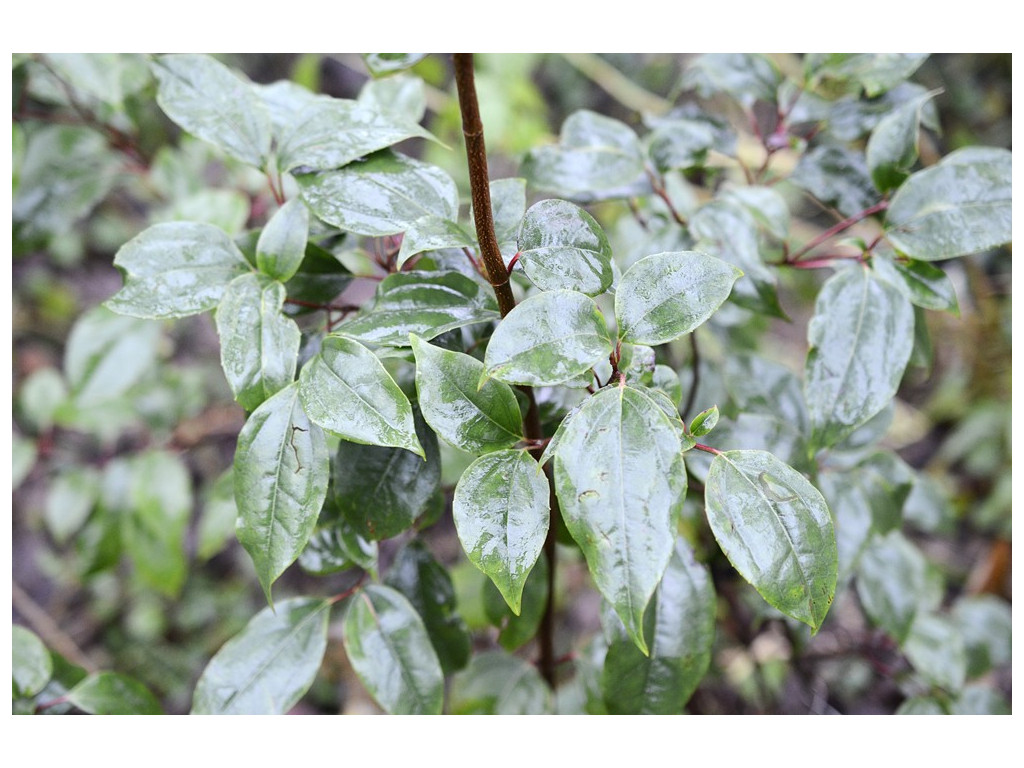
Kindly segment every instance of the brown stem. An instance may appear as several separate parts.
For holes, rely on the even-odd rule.
[[[841,221],[816,237],[803,247],[788,257],[787,261],[791,263],[795,262],[803,256],[832,237],[844,231],[865,218],[888,208],[888,201],[884,200]]]
[[[480,247],[480,255],[497,300],[502,317],[506,316],[516,305],[508,274],[501,256],[494,229],[489,188],[489,177],[483,129],[475,87],[473,53],[455,53],[453,57],[456,82],[463,124],[471,188],[471,195],[477,236]]]

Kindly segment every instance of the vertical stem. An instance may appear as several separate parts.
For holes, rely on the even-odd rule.
[[[502,318],[515,307],[515,299],[511,289],[509,273],[501,256],[494,228],[489,187],[489,177],[483,128],[476,94],[472,53],[457,53],[452,55],[465,139],[475,224],[481,259],[488,279],[494,291]],[[548,600],[539,630],[540,672],[551,688],[555,687],[556,660],[554,653],[554,593],[556,564],[555,531],[554,519],[558,512],[553,486],[549,477],[552,520],[544,547],[549,566],[548,587]],[[529,402],[524,425],[526,438],[540,442],[543,436],[539,412],[532,388],[521,387]],[[533,457],[539,458],[544,448],[538,447],[531,450]]]

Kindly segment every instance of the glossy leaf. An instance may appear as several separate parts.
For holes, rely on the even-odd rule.
[[[193,505],[192,481],[188,470],[179,455],[163,450],[151,450],[137,455],[131,458],[128,494],[130,512],[122,522],[122,536],[125,548],[132,558],[140,580],[155,590],[172,597],[176,595],[184,583],[188,571],[185,549],[185,537]]]
[[[865,269],[853,267],[841,271],[827,281],[818,295],[814,315],[808,326],[809,351],[805,367],[805,394],[813,432],[812,441],[815,448],[834,446],[884,408],[896,393],[912,351],[914,319],[911,305],[898,290],[876,279]]]
[[[501,321],[491,338],[485,354],[486,375],[513,384],[540,386],[559,384],[587,371],[611,353],[612,345],[604,318],[593,299],[574,291],[559,290],[540,293],[521,302]]]
[[[514,613],[503,595],[490,579],[484,580],[482,585],[483,599],[483,611],[490,624],[499,630],[497,644],[507,651],[514,652],[536,638],[544,616],[549,597],[549,571],[547,557],[540,556],[529,574],[522,591],[521,609],[518,615]]]
[[[307,417],[300,402],[296,386],[291,385],[269,398],[251,414],[239,436],[234,462],[234,485],[239,514],[237,529],[238,539],[252,558],[257,575],[269,602],[272,584],[299,555],[312,534],[326,496],[329,477],[329,456],[324,432]]]
[[[846,216],[851,216],[878,202],[879,194],[874,186],[863,154],[841,145],[821,144],[802,155],[790,178],[791,182],[804,189],[820,201],[833,206]]]
[[[304,200],[318,218],[343,230],[369,236],[382,236],[403,232],[424,216],[432,216],[446,220],[455,220],[458,210],[458,195],[455,183],[447,173],[438,167],[388,151],[380,151],[361,161],[352,163],[338,170],[298,177]]]
[[[715,594],[708,569],[696,561],[692,552],[682,540],[678,540],[664,575],[645,615],[645,634],[650,640],[650,656],[643,655],[631,641],[623,637],[610,642],[604,665],[602,683],[604,700],[610,714],[679,714],[705,674],[710,664],[715,630]]]
[[[520,614],[523,587],[530,572],[540,555],[549,528],[549,492],[547,479],[536,460],[524,450],[505,450],[490,453],[475,461],[464,472],[456,488],[453,503],[453,517],[462,546],[470,560],[494,582],[515,614]]]
[[[342,99],[318,99],[307,106],[291,123],[281,138],[277,152],[280,169],[289,171],[299,168],[320,171],[333,170],[404,140],[415,137],[432,138],[431,134],[414,122],[392,114],[381,113],[355,101]]]
[[[666,343],[690,332],[707,320],[728,297],[734,282],[742,275],[741,271],[719,259],[696,251],[659,253],[642,259],[631,266],[622,277],[616,289],[615,310],[621,340],[633,343],[656,345]]]
[[[933,166],[913,174],[896,192],[886,214],[887,238],[898,250],[914,259],[932,261],[966,255],[1010,242],[1012,234],[1011,208],[1012,188],[1010,150],[971,146],[952,153]]]
[[[686,169],[703,166],[707,159],[708,152],[718,144],[718,137],[714,126],[707,120],[675,119],[659,123],[645,139],[648,154],[657,169],[663,173],[675,170]]]
[[[47,65],[66,83],[76,91],[117,109],[123,109],[124,98],[145,86],[149,79],[148,65],[145,57],[139,54],[97,53],[46,53],[44,57]]]
[[[414,272],[393,273],[381,281],[372,305],[356,317],[336,326],[337,333],[367,344],[391,346],[408,346],[410,333],[427,340],[464,326],[496,320],[500,317],[492,292],[470,278],[457,272]]]
[[[648,647],[643,634],[643,613],[669,561],[674,541],[672,521],[681,508],[686,490],[686,477],[677,430],[662,409],[644,393],[627,387],[610,387],[589,398],[565,425],[554,452],[554,480],[562,516],[572,537],[579,543],[599,591],[614,607],[634,643],[647,655]]]
[[[436,437],[417,414],[415,421],[416,435],[423,452],[418,455],[404,448],[367,445],[345,441],[341,442],[334,457],[333,475],[334,479],[333,492],[336,507],[358,534],[372,541],[390,538],[407,529],[425,512],[440,484],[441,468]]]
[[[421,540],[414,540],[404,547],[393,564],[385,581],[386,585],[394,588],[405,596],[422,619],[444,673],[449,674],[465,667],[470,660],[472,640],[468,628],[457,611],[454,588],[447,569],[436,560]]]
[[[382,76],[410,68],[428,55],[424,53],[368,53],[363,55],[364,62],[372,75],[377,76]]]
[[[919,151],[919,133],[923,106],[939,91],[933,91],[906,103],[882,118],[873,130],[866,147],[866,159],[874,184],[881,192],[886,193],[900,186],[907,177],[917,160]]]
[[[723,384],[731,399],[739,410],[765,414],[777,417],[790,424],[800,433],[807,432],[808,417],[800,379],[791,370],[780,364],[751,353],[737,352],[726,358],[723,374]]]
[[[702,412],[695,417],[690,424],[689,431],[693,437],[701,437],[712,431],[717,424],[719,419],[719,411],[717,405]]]
[[[903,647],[904,652],[916,671],[932,684],[956,693],[963,688],[966,678],[967,658],[964,640],[956,624],[948,617],[926,612],[916,617]]]
[[[141,682],[121,674],[110,672],[93,673],[76,685],[66,694],[68,701],[87,713],[97,715],[159,715],[164,714],[160,704],[150,691]]]
[[[265,608],[217,652],[203,671],[195,689],[191,714],[284,714],[291,710],[311,686],[318,671],[327,645],[327,629],[331,601],[312,598],[292,598],[278,603],[275,608]]]
[[[528,152],[521,165],[521,173],[534,186],[583,201],[630,196],[638,191],[637,185],[643,175],[643,154],[637,134],[624,123],[587,110],[577,110],[563,122],[558,145],[536,147]]]
[[[536,715],[549,714],[551,710],[551,697],[550,690],[535,667],[523,660],[498,651],[489,651],[474,656],[468,668],[458,674],[453,678],[450,696],[450,708],[452,715]]]
[[[173,54],[159,57],[153,64],[153,71],[158,81],[157,102],[168,116],[192,135],[217,146],[235,158],[258,168],[264,168],[270,152],[271,138],[271,121],[264,103],[248,83],[211,56],[200,54]]]
[[[901,643],[905,642],[918,615],[936,607],[941,596],[937,591],[923,553],[897,530],[884,537],[875,537],[863,554],[857,572],[857,592],[866,613],[873,623],[880,627]]]
[[[927,60],[928,54],[916,53],[840,53],[838,54],[815,54],[808,58],[807,62],[815,80],[831,80],[839,83],[862,87],[869,98],[875,97],[894,87],[908,78]]]
[[[913,305],[926,309],[946,311],[958,316],[960,313],[958,301],[953,283],[942,269],[930,263],[911,259],[904,261],[877,256],[871,260],[871,267],[882,279],[896,287]]]
[[[492,216],[497,240],[506,263],[518,249],[517,241],[520,225],[526,210],[526,180],[521,178],[492,179],[489,186],[492,208]],[[470,220],[475,221],[471,207]]]
[[[424,116],[427,108],[426,88],[423,80],[415,75],[396,75],[382,79],[367,80],[358,94],[358,103],[376,112],[395,116],[418,124]]]
[[[372,573],[376,572],[379,550],[376,542],[366,540],[343,518],[315,532],[303,550],[298,561],[301,568],[307,572],[319,577],[358,566]]]
[[[119,399],[151,372],[157,361],[161,331],[159,324],[115,314],[102,306],[90,310],[77,320],[68,338],[64,356],[64,369],[74,402],[80,409]]]
[[[705,496],[707,517],[717,541],[734,567],[761,595],[768,603],[785,614],[809,625],[814,633],[819,629],[831,605],[836,589],[838,560],[835,535],[829,511],[820,493],[800,474],[768,452],[735,450],[720,453],[714,457],[706,480]]]
[[[210,225],[184,222],[169,222],[152,226],[122,246],[115,256],[114,264],[121,272],[126,285],[104,305],[116,313],[143,318],[177,318],[216,308],[229,282],[248,270],[249,266],[240,250],[223,231]]]
[[[859,473],[841,472],[827,472],[820,475],[818,485],[832,515],[837,546],[838,564],[838,590],[846,585],[856,571],[863,553],[866,549],[873,535],[871,507]]]
[[[349,285],[353,279],[353,275],[343,263],[341,258],[312,243],[307,243],[304,258],[295,274],[289,279],[285,285],[288,298],[317,306],[332,303]],[[310,307],[305,307],[292,303],[287,305],[288,313],[294,315],[315,311]]]
[[[542,290],[575,290],[591,296],[601,294],[610,287],[613,277],[611,262],[612,250],[604,231],[593,217],[582,208],[564,200],[542,200],[532,206],[525,214],[518,233],[519,260],[528,277]]]
[[[221,365],[235,398],[243,408],[251,412],[269,397],[292,383],[302,334],[295,322],[281,313],[286,296],[283,284],[252,274],[237,277],[228,287],[216,311],[215,320],[221,343]]]
[[[309,226],[309,210],[298,198],[287,202],[275,212],[261,232],[256,247],[256,264],[260,271],[271,278],[285,282],[295,275],[303,261],[306,251]]]
[[[338,336],[328,336],[323,340],[320,352],[303,367],[299,381],[299,393],[303,406],[311,421],[347,440],[365,444],[405,448],[423,457],[425,452],[417,439],[411,404],[374,354],[356,341]]]
[[[50,680],[53,673],[53,664],[49,651],[35,633],[19,625],[14,624],[11,631],[13,693],[15,697],[29,698],[42,691]]]
[[[428,215],[412,222],[404,234],[395,265],[399,270],[410,258],[423,252],[451,248],[464,248],[476,245],[475,236],[456,222],[432,215]]]
[[[407,599],[398,591],[386,586],[371,585],[354,595],[345,614],[342,629],[345,646],[350,662],[369,693],[385,711],[391,714],[440,714],[443,706],[444,688],[443,672],[422,620]]]

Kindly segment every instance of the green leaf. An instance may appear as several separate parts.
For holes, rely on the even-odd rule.
[[[860,473],[844,472],[825,472],[818,477],[818,484],[832,514],[837,546],[838,562],[837,589],[847,584],[855,572],[873,534],[871,509]]]
[[[303,406],[311,421],[349,441],[373,445],[401,447],[425,457],[424,450],[417,439],[411,404],[374,354],[356,341],[338,336],[329,336],[323,339],[320,352],[303,367],[299,381],[299,393]]]
[[[558,145],[537,147],[529,151],[522,163],[520,173],[534,186],[583,201],[631,196],[642,190],[649,190],[649,186],[643,176],[643,153],[638,136],[630,127],[621,122],[587,110],[577,110],[563,122]]]
[[[486,375],[513,384],[540,386],[559,384],[587,371],[611,353],[612,344],[605,320],[593,299],[574,291],[559,290],[544,292],[530,297],[516,306],[499,324],[491,338],[485,354]]]
[[[423,79],[414,75],[398,75],[377,80],[368,80],[363,86],[358,95],[358,103],[374,111],[417,123],[423,119],[427,106],[426,88]]]
[[[708,319],[728,297],[734,283],[743,273],[739,270],[718,258],[694,251],[659,253],[639,260],[629,268],[618,283],[615,298],[615,310],[620,339],[627,342],[652,345],[664,344],[689,333]]]
[[[424,512],[439,487],[441,475],[440,456],[436,437],[416,413],[415,433],[422,448],[416,454],[404,448],[366,445],[345,441],[341,442],[334,457],[333,474],[333,493],[336,507],[358,534],[372,541],[390,538],[411,527]]]
[[[909,175],[918,158],[919,150],[919,133],[924,105],[940,91],[932,91],[906,103],[882,118],[873,130],[866,147],[866,159],[871,176],[878,190],[886,193],[900,186]]]
[[[470,660],[472,640],[468,628],[456,609],[455,591],[447,570],[435,559],[421,540],[414,540],[405,546],[395,560],[385,581],[386,585],[398,590],[407,598],[422,620],[444,673],[449,674],[465,667]]]
[[[315,532],[303,550],[298,561],[303,570],[314,575],[321,576],[349,569],[357,566],[375,575],[379,551],[376,542],[367,540],[360,536],[350,524],[342,518]]]
[[[161,331],[159,324],[130,317],[120,316],[101,306],[96,307],[80,317],[72,329],[67,341],[64,357],[64,369],[75,405],[84,408],[120,399],[136,384],[152,371],[157,361]]]
[[[49,366],[39,368],[29,374],[21,384],[18,392],[17,407],[18,422],[27,426],[35,433],[42,433],[51,427],[58,410],[68,399],[68,388],[64,378],[58,370]]]
[[[416,382],[418,401],[424,418],[439,437],[456,447],[474,454],[479,454],[510,447],[523,438],[522,418],[518,403],[512,390],[506,383],[493,379],[487,380],[481,388],[477,386],[484,373],[484,365],[471,356],[433,346],[413,335],[411,340],[416,362]]]
[[[31,698],[41,691],[50,680],[53,673],[53,663],[49,652],[41,640],[30,630],[15,624],[11,631],[13,695],[17,697]]]
[[[685,89],[695,89],[700,96],[707,98],[719,93],[729,94],[746,107],[750,107],[758,99],[773,103],[776,101],[776,91],[782,80],[782,75],[771,60],[760,54],[734,53],[708,53],[700,56],[690,65],[684,74],[680,86]]]
[[[286,282],[295,275],[303,261],[306,252],[309,224],[309,210],[298,198],[287,202],[278,209],[263,228],[256,245],[256,265],[262,273],[274,279]]]
[[[928,262],[910,259],[905,261],[892,259],[876,255],[870,262],[872,268],[882,279],[896,287],[914,305],[927,309],[946,311],[958,316],[960,312],[955,289],[952,282],[942,269]]]
[[[912,697],[903,702],[894,714],[899,715],[944,715],[949,714],[940,700],[932,697]]]
[[[164,714],[160,704],[150,691],[140,682],[128,676],[111,672],[101,672],[90,675],[71,689],[66,695],[68,701],[87,713],[95,715],[159,715]]]
[[[717,424],[719,419],[719,411],[717,405],[711,408],[701,412],[691,422],[689,430],[693,437],[701,437],[712,431]]]
[[[959,692],[963,687],[966,679],[967,657],[964,640],[957,626],[949,617],[928,613],[916,617],[902,649],[916,671],[932,684],[953,692]]]
[[[898,250],[914,259],[933,261],[965,255],[1008,243],[1012,240],[1011,202],[1012,184],[1011,174],[1012,154],[1008,149],[971,147],[952,152],[935,165],[912,174],[895,193],[886,215],[887,238]]]
[[[191,714],[285,714],[299,701],[313,683],[326,649],[330,600],[307,598],[293,598],[264,609],[250,620],[244,629],[225,644],[210,661],[199,679],[194,694]]]
[[[601,294],[609,288],[614,277],[611,264],[612,250],[605,233],[595,219],[582,208],[564,200],[543,200],[531,206],[523,218],[518,235],[519,260],[528,277],[542,290],[575,290],[591,296]]]
[[[589,398],[565,426],[554,452],[554,480],[562,516],[570,533],[583,550],[590,571],[601,594],[612,604],[638,648],[647,655],[648,647],[643,634],[643,613],[669,561],[674,541],[672,523],[681,508],[686,490],[686,477],[677,430],[662,409],[643,392],[627,387],[610,387]]]
[[[928,54],[913,53],[812,54],[805,62],[814,81],[832,81],[837,84],[850,85],[863,88],[869,98],[875,97],[905,81],[927,60]]]
[[[288,298],[317,306],[330,303],[344,291],[353,280],[352,274],[338,256],[312,243],[307,243],[304,258],[298,270],[287,282],[285,286]],[[311,307],[302,307],[296,304],[290,304],[287,309],[291,315],[313,311]]]
[[[714,125],[705,120],[683,119],[661,121],[644,140],[648,155],[659,172],[664,173],[703,166],[707,160],[708,152],[718,144],[718,135]]]
[[[534,458],[524,450],[505,450],[488,454],[472,463],[464,472],[456,488],[453,503],[453,516],[460,541],[469,559],[492,580],[516,615],[520,614],[523,588],[529,574],[541,553],[549,525],[549,492],[547,479]]]
[[[333,170],[397,143],[414,137],[433,138],[431,134],[412,121],[396,115],[379,112],[356,101],[340,99],[319,99],[312,102],[290,122],[288,130],[284,131],[277,150],[279,167],[283,170],[290,171],[299,168],[318,171]]]
[[[165,450],[150,450],[132,457],[130,467],[129,512],[122,521],[122,536],[125,548],[132,558],[140,580],[155,590],[172,597],[176,596],[185,581],[188,571],[185,549],[185,536],[192,510],[193,498],[191,477],[180,456]]]
[[[271,120],[266,106],[248,81],[243,79],[212,57],[204,54],[174,54],[159,57],[153,64],[153,71],[158,81],[157,103],[174,122],[193,135],[216,146],[243,162],[261,169],[265,168],[271,148]]]
[[[303,198],[314,214],[322,220],[343,230],[369,236],[382,236],[403,232],[424,216],[432,216],[446,220],[455,220],[458,210],[458,196],[456,184],[447,173],[438,167],[385,150],[335,171],[298,176]]]
[[[299,555],[311,536],[326,496],[329,479],[329,455],[324,432],[307,417],[300,403],[296,385],[290,385],[268,399],[251,414],[239,436],[234,459],[234,486],[239,515],[237,530],[238,539],[253,559],[257,575],[270,603],[272,584]]]
[[[503,595],[491,579],[485,579],[482,583],[482,593],[483,610],[488,622],[499,630],[497,641],[502,648],[510,652],[517,650],[536,638],[548,604],[549,594],[549,570],[547,557],[538,558],[527,578],[522,593],[521,610],[518,615],[514,613]]]
[[[812,443],[814,448],[831,447],[847,437],[884,408],[895,395],[912,352],[914,321],[912,306],[897,289],[872,277],[868,270],[856,266],[839,271],[824,284],[817,298],[814,315],[808,326],[809,350],[805,366],[805,395],[812,426]]]
[[[745,186],[741,187],[729,187],[723,192],[721,199],[731,204],[737,204],[750,214],[759,225],[773,237],[779,240],[785,240],[789,233],[790,213],[785,197],[774,187],[756,186]]]
[[[550,690],[534,666],[520,659],[499,651],[489,651],[474,656],[468,668],[453,677],[450,695],[450,712],[457,715],[537,715],[550,714],[552,707]]]
[[[878,202],[879,194],[874,186],[863,154],[841,145],[822,144],[803,154],[790,177],[790,181],[808,192],[820,201],[836,208],[844,215],[851,216]]]
[[[17,489],[31,472],[35,465],[38,457],[38,453],[36,441],[15,433],[12,437],[12,473],[11,478],[12,490]]]
[[[901,644],[905,642],[918,615],[937,607],[941,594],[922,552],[898,531],[893,531],[884,537],[876,536],[862,555],[857,572],[857,593],[866,613],[872,622],[884,630]]]
[[[951,703],[950,714],[961,715],[1012,715],[1011,705],[1000,691],[994,689],[983,683],[966,685],[958,698]]]
[[[386,586],[370,585],[353,596],[346,612],[342,628],[345,647],[352,666],[369,693],[385,711],[391,714],[441,714],[445,689],[443,672],[422,620],[407,599],[398,591]]]
[[[363,60],[371,74],[376,77],[382,76],[410,68],[430,54],[422,53],[368,53],[363,55]]]
[[[408,346],[410,333],[427,340],[464,326],[500,319],[493,293],[470,278],[457,272],[412,272],[396,273],[388,276],[379,285],[372,305],[357,316],[336,326],[337,333],[367,344],[390,346]]]
[[[967,657],[967,676],[971,678],[979,677],[990,670],[1010,663],[1012,656],[1012,613],[1010,605],[1001,599],[992,595],[975,595],[961,598],[953,606],[952,617],[964,638]]]
[[[215,313],[216,326],[221,343],[221,364],[236,401],[248,411],[252,411],[268,398],[293,382],[301,335],[296,322],[282,314],[285,298],[285,287],[280,283],[255,274],[245,274],[230,283]]]
[[[196,549],[196,556],[199,561],[205,561],[222,552],[229,541],[234,538],[238,513],[238,509],[234,495],[233,469],[229,468],[206,489],[196,533],[197,542]]]
[[[755,354],[743,352],[735,352],[726,359],[723,375],[723,382],[730,398],[739,411],[763,414],[779,418],[790,424],[800,433],[807,432],[808,418],[800,379],[787,367]]]
[[[521,178],[493,179],[489,185],[492,208],[492,216],[497,240],[506,263],[518,249],[517,240],[521,222],[526,211],[526,180]],[[476,221],[471,207],[470,212],[470,221]]]
[[[455,222],[433,215],[427,215],[411,223],[405,232],[396,262],[396,266],[399,270],[412,257],[423,252],[448,248],[460,248],[474,246],[476,242],[475,236]]]
[[[707,477],[705,493],[707,517],[717,541],[734,567],[761,595],[768,603],[790,617],[809,625],[814,633],[820,628],[835,595],[838,563],[835,535],[829,511],[820,493],[803,476],[768,452],[737,450],[722,452],[714,457]]]
[[[87,466],[71,466],[59,473],[53,480],[49,487],[44,510],[44,518],[47,528],[57,544],[63,547],[85,523],[99,499],[101,476],[95,468]]]
[[[122,246],[115,256],[114,264],[122,273],[126,285],[104,305],[116,313],[143,318],[174,318],[200,313],[214,308],[219,302],[227,286],[233,279],[249,270],[249,266],[240,250],[223,231],[210,225],[184,222],[169,222],[152,226]]]
[[[139,54],[95,53],[49,53],[44,56],[47,65],[54,70],[59,77],[76,91],[96,99],[113,108],[122,109],[124,97],[140,89],[148,82],[149,74],[145,57]]]
[[[650,638],[650,655],[645,657],[625,635],[610,642],[603,669],[602,686],[604,700],[610,714],[679,714],[707,671],[710,664],[715,630],[715,594],[708,569],[696,561],[692,552],[683,540],[679,539],[656,593],[646,611],[644,634]]]

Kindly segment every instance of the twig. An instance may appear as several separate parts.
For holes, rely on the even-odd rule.
[[[26,621],[47,646],[56,651],[70,661],[91,673],[97,672],[100,668],[85,652],[81,650],[72,638],[60,628],[50,615],[32,599],[30,595],[16,583],[12,583],[12,600],[14,608]]]

